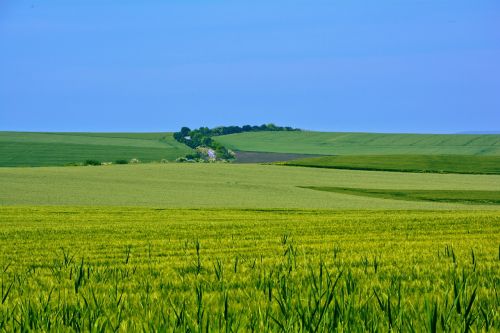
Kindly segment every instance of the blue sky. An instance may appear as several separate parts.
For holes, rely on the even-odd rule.
[[[67,131],[170,131],[185,125],[189,127],[273,123],[315,130],[346,131],[454,133],[452,132],[500,130],[500,2],[496,0],[364,0],[316,0],[190,1],[44,0],[0,0],[0,130]]]

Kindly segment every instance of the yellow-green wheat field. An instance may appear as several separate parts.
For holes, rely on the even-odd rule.
[[[3,206],[0,210],[0,274],[1,284],[0,331],[72,331],[245,332],[302,332],[349,332],[496,331],[500,330],[500,247],[500,216],[497,211],[379,211],[241,209],[154,209],[150,208],[14,207]]]

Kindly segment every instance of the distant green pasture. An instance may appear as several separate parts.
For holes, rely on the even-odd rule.
[[[321,132],[301,131],[299,132],[252,132],[216,137],[217,141],[234,150],[245,151],[330,155],[390,155],[394,154],[433,155],[453,154],[466,155],[500,155],[500,135],[424,134],[405,134]]]
[[[78,163],[88,159],[98,160],[102,162],[112,162],[119,159],[129,160],[135,158],[145,162],[156,161],[163,159],[172,160],[189,152],[189,148],[175,141],[169,133],[44,133],[22,132],[0,132],[0,166],[41,166],[64,165],[70,163]]]

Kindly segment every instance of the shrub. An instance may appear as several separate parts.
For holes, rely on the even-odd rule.
[[[195,160],[199,158],[200,158],[201,154],[200,156],[200,153],[196,152],[197,153],[188,154],[184,157],[186,157],[186,159],[191,160]]]
[[[100,166],[101,164],[101,162],[97,160],[89,159],[84,161],[83,165],[88,166]]]
[[[116,160],[115,163],[116,164],[128,164],[129,162],[127,160],[123,159],[118,159],[120,160]]]
[[[132,158],[129,162],[129,163],[133,164],[137,164],[142,162],[140,160],[136,158]]]

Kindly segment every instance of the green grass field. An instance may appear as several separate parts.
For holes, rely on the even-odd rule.
[[[0,212],[0,276],[1,282],[0,331],[171,331],[186,332],[287,331],[347,332],[500,331],[498,287],[500,266],[500,215],[496,212],[461,212],[278,210],[185,210],[128,208],[36,207],[1,207]]]
[[[216,140],[231,149],[243,151],[308,154],[331,155],[391,155],[395,154],[416,155],[446,155],[450,154],[467,155],[500,155],[500,135],[462,135],[416,134],[391,134],[318,132],[303,131],[299,132],[253,132],[216,137]]]
[[[324,208],[347,209],[492,209],[491,205],[474,205],[393,200],[315,191],[299,187],[304,186],[420,190],[462,190],[497,191],[500,187],[500,175],[426,174],[287,167],[272,165],[238,164],[188,164],[171,163],[165,164],[119,165],[90,167],[4,168],[0,168],[0,205],[71,205],[175,207],[270,208]]]
[[[32,134],[0,133],[0,216],[0,331],[88,331],[111,332],[149,331],[198,332],[275,332],[500,331],[500,301],[498,294],[500,263],[500,175],[389,172],[319,168],[285,167],[280,165],[159,163],[78,167],[42,166],[78,162],[89,158],[110,161],[137,157],[145,162],[172,159],[187,152],[187,148],[157,134],[80,133]],[[474,156],[468,168],[496,168]],[[26,166],[36,160],[39,167],[4,167],[9,164]]]
[[[128,160],[136,158],[144,162],[159,161],[163,159],[172,160],[189,152],[190,148],[177,142],[172,138],[171,133],[44,133],[22,132],[0,132],[0,166],[40,166],[63,165],[70,163],[81,163],[86,160],[92,159],[104,162],[112,162],[122,159]]]
[[[500,174],[500,156],[451,155],[360,155],[356,156],[346,155],[329,156],[299,159],[283,162],[282,165],[325,168],[365,170],[394,171],[407,172],[459,173],[482,174]]]

